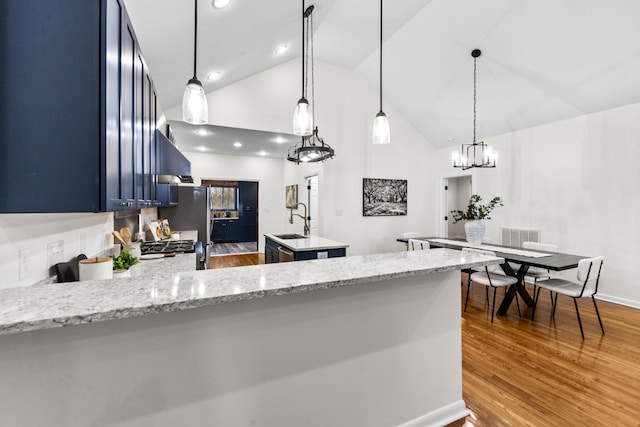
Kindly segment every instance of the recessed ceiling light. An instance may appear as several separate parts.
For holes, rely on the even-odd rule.
[[[225,7],[228,6],[231,0],[213,0],[212,3],[213,7],[218,8],[220,9]]]
[[[218,71],[210,73],[207,77],[207,80],[212,81],[218,80],[221,76],[221,72]]]
[[[270,153],[268,153],[264,151],[260,151],[259,153],[258,151],[258,155],[265,156],[269,154]]]
[[[276,48],[275,53],[276,55],[280,55],[284,53],[288,50],[288,46],[286,45],[281,45]]]
[[[279,136],[273,140],[275,141],[275,142],[279,144],[281,144],[287,141],[283,138],[284,137]]]
[[[238,148],[243,146],[242,145],[240,142],[239,142],[234,142],[233,146]]]
[[[200,151],[205,152],[203,151],[208,151],[207,147],[203,146],[199,146],[198,149]]]
[[[199,129],[195,131],[195,133],[202,136],[206,136],[211,134],[211,132],[205,129]]]

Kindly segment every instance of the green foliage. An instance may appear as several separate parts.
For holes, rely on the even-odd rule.
[[[138,258],[130,254],[129,249],[124,249],[119,256],[113,258],[113,270],[126,270],[139,262]]]
[[[493,198],[488,204],[484,205],[478,203],[483,199],[478,195],[474,195],[471,196],[469,204],[466,211],[456,210],[451,211],[454,223],[464,220],[476,220],[491,219],[489,215],[493,209],[494,209],[498,206],[504,206],[498,197]]]

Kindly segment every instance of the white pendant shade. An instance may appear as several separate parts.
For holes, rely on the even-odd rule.
[[[308,102],[305,98],[301,98],[298,102],[295,109],[294,113],[293,122],[293,134],[301,136],[307,136],[312,135],[313,131],[313,123],[312,112]]]
[[[200,80],[194,79],[189,80],[184,93],[182,105],[183,116],[183,120],[188,123],[195,124],[206,124],[208,120],[208,108],[206,96]]]
[[[380,111],[376,116],[374,121],[373,128],[373,144],[390,144],[390,129],[388,120],[384,112]]]

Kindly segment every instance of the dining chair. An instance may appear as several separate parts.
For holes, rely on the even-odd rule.
[[[498,287],[507,287],[518,283],[518,279],[516,277],[504,275],[496,272],[498,265],[484,266],[484,271],[476,271],[468,276],[467,289],[467,294],[465,300],[464,312],[466,311],[469,297],[471,283],[474,282],[486,286],[487,294],[489,287],[494,288],[493,296],[493,300],[491,308],[492,313],[491,318],[492,324],[494,320],[496,293]],[[463,248],[461,252],[468,254],[478,254],[490,256],[496,256],[494,252],[468,248]],[[521,314],[516,292],[516,302],[519,315]]]
[[[430,249],[430,245],[428,241],[409,238],[407,244],[407,249],[408,251],[419,250],[423,250]]]
[[[539,296],[540,290],[545,289],[555,293],[555,300],[553,304],[552,317],[554,317],[557,305],[557,297],[559,293],[573,298],[575,308],[580,328],[582,339],[584,339],[584,333],[577,302],[578,298],[589,297],[592,299],[601,330],[603,335],[605,333],[595,298],[598,290],[599,280],[604,259],[603,255],[596,257],[579,260],[577,271],[577,282],[558,278],[554,278],[543,280],[537,282],[538,290],[535,296],[532,313],[531,320],[533,320]]]
[[[524,282],[533,284],[533,295],[535,295],[537,287],[537,282],[540,280],[551,279],[550,272],[551,270],[537,267],[530,267],[527,272],[522,282]],[[558,246],[554,244],[534,242],[522,242],[522,248],[536,251],[549,252],[558,252]],[[553,304],[553,301],[552,293],[550,291],[551,300]]]

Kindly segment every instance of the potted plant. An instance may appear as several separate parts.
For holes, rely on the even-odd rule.
[[[131,254],[128,249],[124,249],[119,255],[113,258],[113,268],[114,278],[130,277],[130,267],[139,263],[139,259]]]
[[[504,206],[499,197],[493,198],[488,204],[484,205],[480,204],[482,200],[481,196],[474,194],[471,197],[466,211],[456,210],[451,211],[454,224],[462,220],[467,221],[465,224],[465,231],[467,238],[467,242],[475,246],[481,245],[486,227],[482,220],[491,219],[489,215],[497,206]]]

